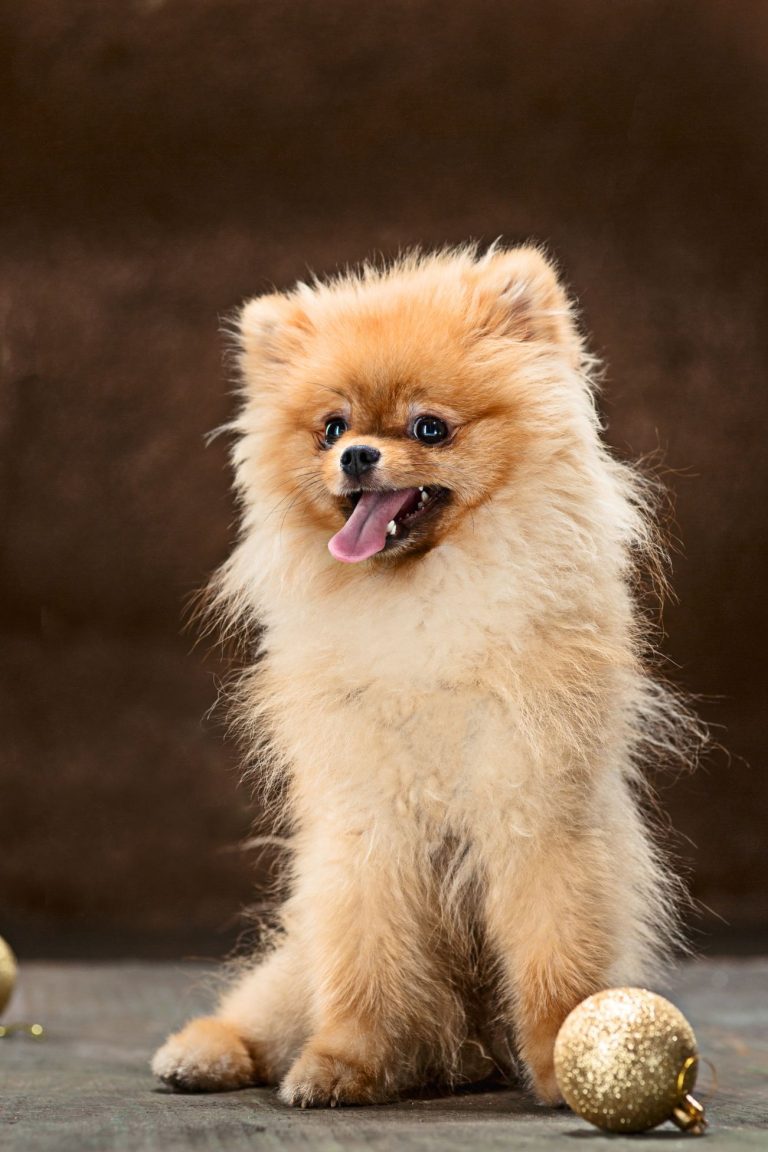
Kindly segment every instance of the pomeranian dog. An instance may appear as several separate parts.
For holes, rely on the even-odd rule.
[[[638,565],[659,555],[645,483],[601,444],[590,360],[554,268],[536,247],[426,253],[247,302],[237,321],[244,400],[236,425],[236,485],[242,509],[241,540],[216,581],[216,599],[229,623],[257,629],[261,656],[244,679],[240,711],[269,779],[280,781],[292,832],[290,886],[275,939],[222,997],[215,1015],[192,1021],[157,1052],[152,1069],[179,1090],[221,1090],[276,1083],[283,1102],[304,1107],[386,1101],[429,1082],[450,1085],[522,1073],[540,1102],[558,1102],[552,1051],[559,1026],[576,1003],[603,987],[648,981],[674,934],[676,882],[656,850],[642,814],[640,764],[647,750],[675,749],[688,717],[647,672],[648,643],[636,592]]]

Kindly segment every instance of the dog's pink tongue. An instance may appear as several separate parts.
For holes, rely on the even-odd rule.
[[[384,492],[367,491],[363,493],[345,525],[328,543],[329,550],[335,559],[348,563],[354,563],[365,559],[384,549],[387,538],[387,525],[416,494],[416,488]]]

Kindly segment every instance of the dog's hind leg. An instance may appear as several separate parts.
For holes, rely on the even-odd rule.
[[[151,1068],[159,1078],[178,1091],[224,1091],[261,1083],[278,1083],[302,1046],[306,1035],[308,994],[305,987],[304,965],[296,942],[289,935],[277,948],[241,977],[223,997],[215,1015],[195,1019],[179,1032],[171,1035],[154,1057]]]

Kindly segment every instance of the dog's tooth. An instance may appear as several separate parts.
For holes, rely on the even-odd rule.
[[[429,495],[424,489],[420,489],[421,493],[420,502],[425,503],[429,499]]]
[[[397,526],[394,520],[391,520],[387,525],[387,534],[391,536],[396,535],[397,530]]]

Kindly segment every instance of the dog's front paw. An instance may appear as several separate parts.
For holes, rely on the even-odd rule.
[[[539,1102],[550,1107],[557,1107],[563,1105],[563,1098],[555,1076],[553,1068],[548,1067],[534,1070],[531,1077],[534,1094]]]
[[[285,1103],[294,1107],[335,1107],[341,1104],[369,1104],[382,1102],[393,1094],[386,1092],[382,1078],[369,1066],[346,1060],[340,1056],[307,1046],[291,1067],[280,1086],[279,1097]]]
[[[260,1081],[251,1052],[231,1024],[213,1017],[195,1019],[178,1033],[172,1035],[153,1057],[152,1071],[166,1084],[178,1091],[187,1092],[208,1092],[233,1090]]]

